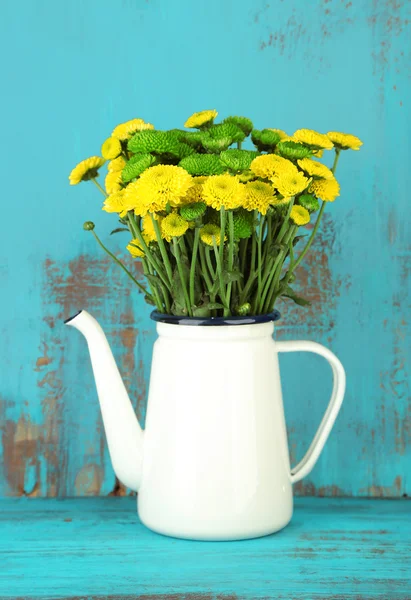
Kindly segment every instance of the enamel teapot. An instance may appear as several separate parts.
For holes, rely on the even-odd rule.
[[[113,468],[119,480],[138,494],[138,511],[141,521],[149,528],[164,535],[199,540],[236,540],[268,535],[281,529],[289,523],[293,510],[292,485],[312,470],[327,439],[342,404],[345,388],[345,374],[341,363],[331,351],[319,344],[309,341],[277,341],[273,340],[274,322],[280,317],[278,312],[263,316],[204,319],[175,317],[154,312],[151,317],[157,322],[158,338],[154,345],[145,430],[140,427],[103,330],[94,318],[83,310],[65,322],[81,332],[87,340]],[[330,401],[317,432],[304,458],[294,468],[290,467],[279,370],[278,352],[312,352],[323,356],[331,366],[333,374],[333,389]]]

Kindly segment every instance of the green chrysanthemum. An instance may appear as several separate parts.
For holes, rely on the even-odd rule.
[[[220,158],[222,163],[227,166],[230,170],[235,171],[245,171],[249,169],[252,161],[260,154],[255,151],[242,150],[238,149],[231,149],[220,153]]]
[[[179,141],[187,144],[192,147],[197,149],[202,147],[202,140],[204,136],[204,132],[200,130],[196,131],[173,130],[178,131],[179,135]]]
[[[221,174],[226,171],[226,167],[221,163],[219,156],[212,154],[193,154],[180,161],[179,165],[192,175],[197,176],[205,176]]]
[[[280,134],[278,132],[268,129],[258,130],[254,129],[251,134],[251,137],[254,144],[260,152],[265,151],[269,152],[273,150],[279,142],[281,138]]]
[[[252,214],[246,210],[240,209],[234,213],[233,217],[234,227],[234,237],[237,239],[243,239],[248,238],[252,235],[253,231],[253,221]]]
[[[240,316],[245,316],[251,313],[251,304],[247,302],[241,305],[236,308],[236,314]]]
[[[232,143],[231,137],[225,137],[213,138],[209,136],[203,136],[202,141],[202,145],[204,149],[211,153],[219,153],[225,150],[227,150]]]
[[[319,209],[320,205],[320,204],[317,198],[311,194],[303,194],[298,197],[298,203],[303,207],[310,212],[310,213],[315,212]]]
[[[180,159],[184,158],[193,152],[193,149],[185,143],[179,141],[179,135],[175,130],[169,131],[148,130],[137,132],[128,143],[128,149],[135,153],[151,153],[166,156],[168,155]]]
[[[286,158],[291,159],[302,159],[308,157],[312,155],[312,151],[307,147],[300,143],[291,141],[280,141],[277,146],[277,150],[280,155]]]
[[[180,212],[181,217],[187,221],[193,221],[202,216],[205,212],[207,208],[206,204],[202,202],[195,203],[189,204],[181,207]]]
[[[140,175],[155,162],[155,158],[150,154],[135,154],[128,162],[123,169],[121,175],[123,182],[127,183]]]
[[[220,123],[222,124],[213,125],[208,131],[209,136],[214,139],[229,138],[234,142],[239,142],[244,141],[245,135],[242,129],[236,125],[232,123]]]
[[[239,116],[230,116],[223,120],[223,123],[231,123],[242,129],[245,135],[246,136],[251,135],[250,134],[253,129],[253,124],[251,120],[245,117]]]

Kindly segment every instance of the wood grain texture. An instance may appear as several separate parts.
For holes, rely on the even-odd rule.
[[[411,502],[407,500],[329,499],[314,498],[297,499],[293,520],[289,526],[277,534],[263,538],[241,542],[193,542],[164,537],[150,531],[139,523],[133,498],[87,498],[59,500],[1,500],[0,505],[0,598],[20,599],[55,598],[119,599],[132,598],[148,600],[153,598],[197,600],[282,599],[328,600],[409,599],[411,587],[410,532]]]
[[[81,230],[83,221],[93,219],[102,238],[122,257],[126,242],[122,235],[108,237],[117,220],[101,211],[101,200],[91,184],[70,188],[66,177],[76,162],[99,151],[101,143],[119,121],[141,116],[160,128],[179,127],[193,111],[216,107],[222,116],[241,113],[252,118],[257,127],[281,127],[291,133],[299,127],[354,132],[364,140],[362,151],[344,154],[338,166],[343,195],[327,209],[319,237],[299,275],[301,291],[313,302],[308,310],[282,304],[283,317],[277,334],[280,339],[307,338],[329,346],[346,366],[348,386],[345,405],[319,463],[309,477],[294,487],[299,495],[399,497],[409,493],[411,448],[410,343],[411,244],[409,209],[410,171],[411,3],[405,0],[366,0],[359,2],[332,0],[303,1],[229,0],[180,0],[177,4],[159,0],[74,0],[70,2],[2,0],[0,31],[3,88],[0,105],[4,117],[2,163],[8,167],[1,186],[5,209],[0,238],[0,363],[0,496],[85,496],[129,493],[116,481],[108,458],[85,341],[62,326],[62,319],[84,307],[97,317],[106,330],[139,416],[143,420],[155,329],[141,295],[131,288],[126,278],[102,256],[92,237]],[[308,447],[326,404],[331,385],[328,367],[316,356],[283,356],[281,365],[292,462],[298,461]]]

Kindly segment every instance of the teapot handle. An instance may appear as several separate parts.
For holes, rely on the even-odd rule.
[[[320,344],[309,341],[281,341],[276,343],[276,348],[278,352],[295,352],[306,351],[314,353],[324,357],[329,363],[332,369],[333,375],[333,388],[330,401],[319,427],[309,448],[302,460],[291,470],[291,482],[295,483],[310,473],[316,462],[321,452],[333,426],[343,401],[346,383],[346,378],[344,369],[340,361],[330,350]]]

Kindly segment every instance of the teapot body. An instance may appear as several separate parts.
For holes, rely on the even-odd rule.
[[[222,540],[245,539],[269,534],[283,528],[291,519],[293,507],[291,477],[276,344],[272,337],[274,326],[272,322],[236,326],[193,327],[189,325],[157,323],[158,336],[154,346],[144,438],[142,477],[138,495],[138,514],[146,526],[160,533],[181,538]]]

